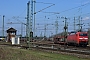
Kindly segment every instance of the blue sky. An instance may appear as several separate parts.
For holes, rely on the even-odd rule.
[[[60,17],[67,17],[68,19],[68,31],[72,31],[74,29],[73,26],[74,28],[73,24],[74,20],[73,20],[75,16],[76,18],[76,24],[78,24],[78,18],[79,16],[82,17],[83,22],[85,26],[82,28],[88,28],[90,24],[89,25],[90,19],[90,0],[36,0],[36,12],[38,12],[36,15],[36,26],[37,30],[36,31],[36,35],[40,36],[41,32],[43,36],[45,31],[44,29],[46,24],[47,26],[45,27],[47,28],[46,33],[47,37],[48,36],[52,34],[55,34],[56,33],[55,22],[56,21],[58,21],[58,33],[63,31],[64,24],[63,20],[65,20]],[[11,22],[18,23],[22,23],[20,22],[26,23],[26,19],[25,18],[27,15],[27,2],[32,0],[0,0],[0,23],[1,21],[0,30],[1,35],[0,33],[1,36],[2,34],[2,15],[5,15],[5,32],[8,28],[13,27],[18,30],[17,34],[21,34],[21,24],[7,24]],[[37,11],[39,11],[53,4],[54,4],[55,4],[55,5],[48,8],[40,12]],[[23,35],[25,35],[25,25],[23,25]],[[78,26],[76,26],[76,29],[78,29]],[[47,25],[48,23],[50,25]],[[58,14],[55,13],[60,13]],[[51,13],[52,12],[54,13]]]

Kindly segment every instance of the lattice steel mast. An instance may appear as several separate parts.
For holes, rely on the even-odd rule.
[[[26,31],[27,43],[29,42],[29,38],[28,40],[29,34],[29,15],[30,17],[29,13],[30,14],[29,12],[30,8],[29,10],[30,5],[30,1],[28,1],[27,6],[27,20],[26,27]]]

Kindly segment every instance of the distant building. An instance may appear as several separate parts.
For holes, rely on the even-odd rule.
[[[11,29],[10,27],[7,31],[7,42],[11,42],[11,38],[16,36],[16,34],[17,30],[11,27]]]

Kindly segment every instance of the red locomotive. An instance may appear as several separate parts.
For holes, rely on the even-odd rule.
[[[88,36],[87,32],[71,32],[71,33],[67,35],[67,38],[59,36],[60,37],[55,37],[54,39],[54,43],[65,44],[69,45],[82,46],[87,46],[88,44]]]
[[[78,46],[87,46],[88,44],[88,36],[87,32],[74,32],[76,33],[72,33],[67,36],[67,38],[66,43],[69,45],[73,45],[71,44]]]

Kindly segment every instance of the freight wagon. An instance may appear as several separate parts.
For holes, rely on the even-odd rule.
[[[64,37],[62,36],[57,36],[55,37],[54,38],[54,43],[57,44],[64,44]]]

